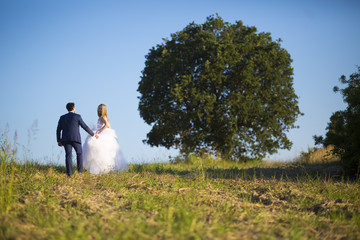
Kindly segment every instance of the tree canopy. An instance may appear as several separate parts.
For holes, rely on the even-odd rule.
[[[325,139],[321,136],[314,136],[315,142],[316,144],[321,143],[326,146],[332,145],[334,146],[333,153],[340,156],[344,169],[348,175],[360,175],[360,66],[358,70],[347,79],[344,75],[340,77],[340,83],[348,85],[341,90],[338,86],[334,87],[334,92],[339,92],[342,94],[344,101],[348,104],[347,109],[333,113],[328,124]]]
[[[296,127],[294,123],[301,113],[298,106],[297,96],[293,88],[293,70],[291,66],[292,59],[287,51],[280,46],[281,39],[273,41],[270,33],[258,33],[256,28],[243,25],[242,20],[230,25],[217,15],[208,17],[205,23],[201,24],[190,23],[182,30],[171,35],[171,39],[163,39],[162,43],[152,48],[146,56],[145,65],[138,88],[140,95],[139,110],[141,116],[152,128],[144,141],[152,146],[160,146],[180,148],[183,153],[188,153],[205,151],[226,158],[238,158],[242,157],[255,158],[274,153],[279,149],[290,149],[292,144],[285,134],[289,129]]]

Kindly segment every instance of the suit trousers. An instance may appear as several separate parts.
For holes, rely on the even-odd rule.
[[[74,148],[76,153],[77,159],[77,168],[78,172],[83,172],[83,166],[82,151],[82,147],[81,143],[75,142],[64,142],[62,143],[65,149],[66,168],[67,174],[69,176],[73,174],[72,161],[72,148]]]

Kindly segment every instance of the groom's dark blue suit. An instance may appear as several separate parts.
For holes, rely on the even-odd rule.
[[[85,124],[80,115],[70,112],[60,117],[58,124],[56,133],[57,137],[57,143],[61,142],[65,149],[66,157],[66,166],[67,174],[70,175],[73,173],[72,166],[72,148],[74,148],[76,152],[77,156],[77,168],[79,172],[83,172],[83,164],[82,153],[81,138],[79,130],[79,125],[87,132],[92,136],[94,136],[93,131]],[[61,133],[61,138],[60,136]]]

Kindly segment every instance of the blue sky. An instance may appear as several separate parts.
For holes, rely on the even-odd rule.
[[[313,134],[324,134],[326,126],[332,113],[345,108],[341,95],[331,92],[334,85],[339,85],[338,78],[343,74],[347,76],[356,71],[356,66],[360,64],[360,0],[320,1],[226,1],[201,0],[183,1],[91,1],[76,1],[0,0],[0,107],[2,111],[0,121],[0,128],[3,132],[8,122],[10,129],[9,137],[18,132],[20,149],[26,148],[30,149],[31,157],[39,161],[51,161],[62,165],[64,161],[64,150],[57,146],[55,135],[56,126],[60,115],[66,113],[65,104],[70,101],[75,102],[78,111],[89,126],[97,122],[96,108],[101,103],[106,103],[112,127],[117,131],[122,151],[129,162],[167,161],[169,155],[176,155],[177,151],[168,151],[163,148],[152,148],[141,143],[150,129],[139,116],[137,87],[145,61],[145,56],[154,45],[162,43],[162,38],[170,37],[171,33],[182,30],[189,22],[203,23],[207,16],[217,13],[226,21],[232,23],[241,19],[245,25],[256,26],[259,32],[271,32],[273,39],[283,39],[282,46],[290,53],[293,60],[295,93],[299,96],[299,106],[304,115],[298,119],[297,123],[301,128],[289,131],[288,136],[293,143],[293,148],[289,151],[282,151],[268,158],[284,160],[292,159],[301,152],[314,145]],[[28,131],[36,120],[38,130],[32,137],[28,146]],[[83,139],[87,136],[82,132]]]

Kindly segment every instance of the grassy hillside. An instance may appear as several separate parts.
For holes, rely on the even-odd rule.
[[[245,164],[222,162],[194,157],[190,163],[131,165],[129,171],[121,174],[91,175],[87,173],[80,174],[76,173],[70,179],[66,176],[64,167],[39,165],[34,163],[18,164],[10,157],[2,156],[0,174],[0,239],[360,239],[360,186],[359,181],[343,179],[342,172],[335,162],[315,165],[286,164],[261,162]]]

